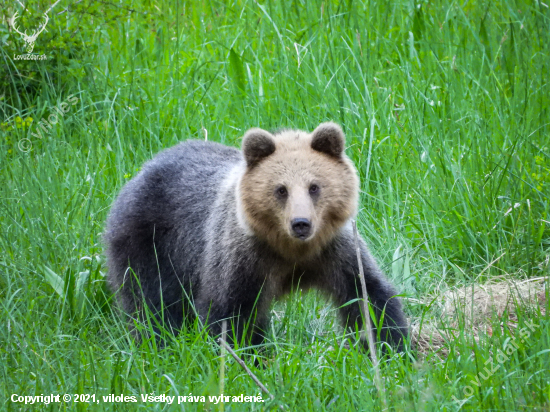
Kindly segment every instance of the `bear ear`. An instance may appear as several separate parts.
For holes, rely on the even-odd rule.
[[[344,150],[345,142],[345,136],[340,126],[332,122],[327,122],[319,125],[313,132],[311,145],[312,149],[329,155],[335,157],[341,157]]]
[[[253,167],[260,161],[275,152],[276,147],[273,135],[263,129],[257,128],[252,128],[246,132],[243,138],[242,149],[246,162],[249,167]]]

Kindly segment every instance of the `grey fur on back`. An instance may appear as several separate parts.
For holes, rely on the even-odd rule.
[[[143,305],[147,305],[159,320],[177,332],[186,319],[196,312],[214,334],[219,333],[221,320],[230,318],[236,321],[237,340],[246,335],[251,336],[254,344],[262,341],[271,302],[285,294],[298,285],[303,288],[315,287],[325,292],[340,306],[360,296],[359,273],[351,227],[346,224],[319,255],[300,263],[285,260],[266,243],[257,237],[243,224],[238,212],[237,182],[247,166],[239,150],[215,143],[190,140],[164,151],[145,164],[141,172],[124,187],[112,207],[104,237],[107,246],[108,282],[122,308],[127,314],[142,317]],[[407,332],[406,321],[395,291],[384,277],[361,238],[361,251],[369,296],[378,314],[385,310],[383,339],[399,349]],[[359,301],[339,309],[344,325],[363,325]],[[245,334],[245,326],[249,320],[250,326]]]
[[[107,256],[109,269],[108,280],[112,290],[117,292],[118,300],[125,312],[132,314],[139,308],[143,296],[153,312],[161,310],[161,292],[168,314],[168,320],[175,326],[181,325],[186,294],[193,297],[199,285],[200,257],[206,246],[205,226],[218,195],[219,182],[223,179],[226,172],[243,159],[240,151],[219,144],[199,141],[188,141],[162,152],[143,166],[142,171],[123,188],[111,209],[104,238],[107,244]],[[134,273],[139,277],[140,285],[135,282]]]

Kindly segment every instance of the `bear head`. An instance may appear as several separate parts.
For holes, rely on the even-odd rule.
[[[309,258],[319,253],[357,211],[359,183],[355,167],[344,152],[345,137],[341,128],[336,123],[328,122],[320,125],[311,133],[289,130],[274,134],[258,128],[249,129],[243,138],[242,149],[246,165],[246,169],[237,188],[238,205],[241,218],[254,235],[264,240],[285,259],[297,261]]]

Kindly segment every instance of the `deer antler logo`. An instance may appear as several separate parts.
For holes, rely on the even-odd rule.
[[[19,18],[17,11],[9,21],[14,31],[21,35],[26,44],[26,50],[28,54],[32,53],[37,37],[44,31],[47,24],[49,20],[48,14],[61,0],[57,0],[54,4],[50,6],[48,10],[44,14],[44,22],[37,29],[33,31],[31,35],[27,35],[26,29],[23,33],[18,30],[15,24],[16,19]],[[25,7],[20,0],[16,0],[22,8],[28,11]]]
[[[45,17],[44,23],[39,26],[37,30],[33,31],[31,35],[27,35],[26,29],[24,33],[23,33],[16,28],[15,21],[19,17],[17,11],[13,16],[11,20],[11,25],[14,30],[23,37],[23,40],[27,43],[26,50],[28,54],[32,53],[36,40],[39,35],[45,28],[49,20],[47,13],[44,13],[44,19]]]

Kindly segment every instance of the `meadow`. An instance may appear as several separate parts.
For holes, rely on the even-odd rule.
[[[226,1],[138,0],[59,2],[49,11],[46,29],[37,37],[33,53],[47,56],[46,60],[21,60],[26,44],[8,22],[17,11],[19,30],[37,28],[53,1],[37,0],[23,8],[17,1],[1,0],[0,21],[0,410],[276,410],[303,411],[457,410],[540,411],[550,408],[550,324],[548,316],[548,287],[538,307],[515,302],[513,317],[507,312],[486,320],[492,333],[475,333],[464,318],[452,325],[438,322],[442,296],[450,290],[504,280],[548,279],[550,255],[550,13],[548,2],[513,0],[480,1],[242,0]],[[401,292],[411,324],[430,322],[442,330],[451,326],[452,337],[438,350],[420,352],[412,343],[406,352],[381,358],[382,393],[375,388],[372,360],[355,343],[355,336],[337,327],[336,310],[323,296],[299,291],[272,308],[271,330],[263,350],[256,353],[261,367],[245,361],[274,397],[263,395],[264,402],[208,402],[208,396],[258,396],[260,390],[231,357],[222,362],[217,344],[196,322],[160,349],[155,340],[133,341],[105,283],[105,266],[101,234],[109,208],[121,187],[157,152],[186,139],[206,139],[238,147],[248,127],[312,129],[328,119],[341,124],[347,137],[347,151],[361,177],[361,199],[357,225],[386,274]],[[71,394],[71,402],[27,405],[13,401],[12,395]],[[137,402],[102,401],[108,395],[135,396]],[[142,394],[176,396],[172,405],[160,399],[142,400]],[[74,402],[74,394],[95,394],[94,401]]]

